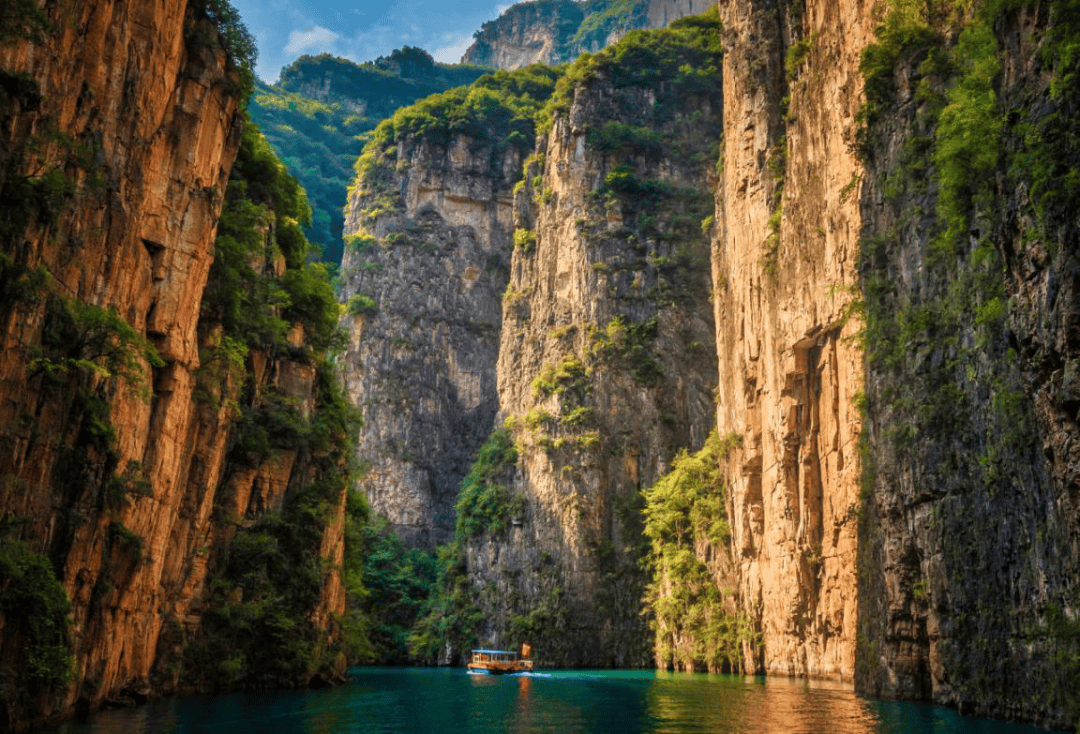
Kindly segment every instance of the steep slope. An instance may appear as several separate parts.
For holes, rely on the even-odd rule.
[[[712,424],[715,365],[706,263],[721,107],[719,25],[715,14],[674,24],[671,30],[633,34],[605,51],[575,63],[562,78],[544,116],[554,123],[540,139],[515,202],[515,251],[503,307],[503,325],[499,358],[499,407],[517,455],[512,471],[502,477],[509,502],[502,522],[480,498],[459,501],[458,528],[471,590],[481,609],[480,643],[512,644],[527,636],[553,665],[643,666],[653,659],[650,635],[639,609],[645,579],[638,566],[641,550],[640,491],[661,475],[681,448],[702,446]]]
[[[293,666],[271,667],[268,682],[295,684],[340,671],[345,660],[329,649],[332,616],[345,610],[336,564],[341,559],[345,493],[343,401],[335,396],[335,378],[317,356],[329,344],[338,314],[329,285],[303,264],[307,246],[295,222],[307,211],[303,196],[254,128],[246,127],[239,105],[251,87],[251,39],[225,1],[128,3],[104,0],[17,19],[4,18],[0,64],[3,93],[0,258],[2,353],[0,360],[0,512],[4,517],[0,542],[2,725],[15,730],[54,715],[177,689],[182,671],[190,685],[252,685],[258,660],[238,654],[250,643]],[[247,618],[249,638],[232,643],[214,663],[224,675],[181,662],[219,615],[251,608],[268,593],[227,572],[244,541],[267,536],[278,546],[268,557],[297,562],[291,608],[265,604]],[[272,621],[294,624],[296,646],[288,652],[263,635]],[[255,441],[273,417],[287,422],[291,432]],[[235,310],[260,321],[261,330],[235,329]],[[230,267],[244,285],[220,280]],[[287,548],[283,537],[293,530],[300,534]],[[215,245],[215,224],[225,217]]]
[[[514,69],[536,63],[559,64],[572,61],[585,52],[594,52],[614,42],[632,30],[664,28],[678,18],[703,12],[715,4],[707,0],[587,0],[583,3],[572,0],[536,0],[512,5],[495,20],[484,23],[462,58],[463,63],[507,69]]]
[[[512,225],[512,190],[534,138],[532,116],[551,92],[556,73],[537,66],[511,74],[502,72],[399,111],[379,127],[358,164],[358,178],[347,216],[342,299],[348,302],[352,336],[344,361],[347,387],[354,403],[362,408],[364,423],[357,451],[367,470],[359,485],[377,512],[387,517],[408,543],[429,547],[452,539],[457,489],[476,453],[489,435],[497,408],[496,375],[502,296],[508,278]]]

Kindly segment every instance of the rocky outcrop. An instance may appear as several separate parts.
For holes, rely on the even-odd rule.
[[[420,140],[399,145],[398,159],[408,162],[395,175],[394,188],[402,192],[402,213],[380,219],[369,229],[362,224],[363,199],[354,198],[346,222],[346,234],[354,237],[343,259],[345,300],[372,299],[370,304],[355,305],[346,320],[352,336],[345,357],[345,382],[354,403],[362,408],[364,423],[358,449],[366,470],[359,484],[376,512],[390,519],[399,536],[411,545],[429,547],[452,540],[457,489],[478,449],[489,436],[497,409],[495,371],[501,315],[501,294],[505,287],[510,249],[511,191],[521,165],[521,154],[511,148],[493,159],[491,147],[467,137],[456,137],[446,149]]]
[[[51,716],[175,690],[184,647],[201,626],[207,576],[238,529],[280,509],[297,485],[320,474],[303,451],[278,452],[238,468],[233,427],[238,403],[256,406],[272,391],[307,412],[320,401],[317,371],[306,362],[303,329],[294,333],[294,354],[257,353],[220,360],[221,331],[200,322],[218,218],[243,127],[239,104],[244,81],[224,35],[236,21],[201,3],[100,1],[77,6],[51,5],[47,20],[0,51],[5,102],[2,117],[3,206],[0,389],[0,498],[5,548],[46,557],[71,601],[70,628],[43,664],[40,630],[8,608],[0,649],[3,666],[3,726],[17,729]],[[339,580],[328,573],[309,612],[316,621],[344,609]],[[341,557],[341,489],[320,549],[328,559]],[[5,588],[16,576],[5,566]]]
[[[782,11],[766,3],[730,3],[720,7],[725,29],[724,168],[714,247],[714,287],[720,367],[717,400],[719,431],[744,437],[729,470],[731,522],[741,604],[761,632],[758,668],[769,673],[851,678],[854,672],[857,599],[855,566],[859,476],[859,396],[862,386],[861,350],[854,339],[860,321],[848,318],[857,285],[857,261],[860,218],[856,196],[849,195],[862,169],[850,145],[856,131],[859,49],[867,39],[868,19],[855,4],[813,1]]]
[[[514,259],[505,296],[499,363],[499,408],[519,453],[508,493],[520,503],[504,531],[477,533],[465,543],[469,583],[482,612],[481,643],[512,645],[527,635],[546,663],[561,666],[646,666],[653,662],[652,637],[639,611],[645,578],[641,570],[641,492],[665,472],[680,449],[701,447],[712,425],[715,364],[707,268],[713,180],[722,103],[719,70],[719,27],[713,18],[670,33],[667,42],[635,55],[597,54],[587,72],[561,79],[554,98],[567,101],[538,145],[516,202]],[[692,65],[703,75],[689,80],[675,71]]]
[[[558,64],[572,61],[584,52],[594,52],[615,42],[632,30],[665,28],[678,18],[701,13],[715,4],[708,0],[641,0],[631,3],[608,0],[591,0],[584,2],[569,0],[539,0],[512,5],[495,20],[485,23],[476,34],[476,39],[463,56],[462,63],[506,69],[518,69],[535,63]]]

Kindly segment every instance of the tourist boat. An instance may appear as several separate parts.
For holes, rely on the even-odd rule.
[[[534,661],[530,659],[531,647],[527,644],[523,644],[520,654],[515,651],[484,649],[475,649],[471,651],[471,659],[467,666],[470,673],[482,673],[495,674],[529,672],[534,669]]]

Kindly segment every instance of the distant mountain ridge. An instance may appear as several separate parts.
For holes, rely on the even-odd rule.
[[[569,62],[585,52],[595,52],[617,41],[630,31],[659,29],[684,16],[699,14],[716,4],[710,0],[536,0],[514,4],[495,20],[485,23],[475,35],[475,41],[463,55],[462,62],[511,70],[537,63],[558,64]]]

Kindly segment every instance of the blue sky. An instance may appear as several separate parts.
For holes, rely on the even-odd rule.
[[[327,52],[359,62],[369,61],[406,45],[424,48],[440,61],[457,62],[472,40],[472,34],[486,21],[496,18],[511,2],[506,0],[230,0],[257,41],[259,52],[257,74],[269,84],[277,80],[281,68],[302,55]]]

